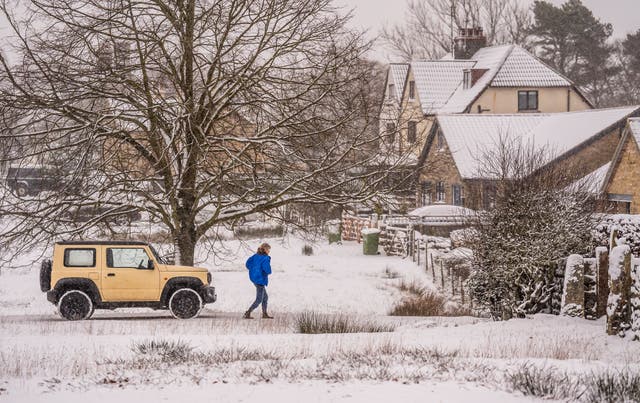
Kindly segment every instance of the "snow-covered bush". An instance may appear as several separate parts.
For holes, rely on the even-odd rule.
[[[467,228],[451,231],[450,236],[451,244],[453,248],[464,247],[470,246],[476,241],[479,234],[478,231],[472,228]]]
[[[622,244],[629,245],[632,255],[636,256],[640,256],[640,215],[634,215],[619,214],[615,215],[605,215],[597,217],[598,223],[593,231],[594,235],[594,241],[597,246],[603,246],[610,247],[610,238],[613,230],[617,230],[617,236],[618,244]]]
[[[552,298],[558,291],[554,279],[555,269],[559,260],[575,253],[582,254],[587,253],[592,243],[593,201],[588,193],[579,189],[567,188],[566,183],[572,183],[572,166],[547,166],[552,157],[546,150],[523,144],[505,142],[493,153],[484,157],[481,165],[485,170],[478,176],[484,178],[496,178],[487,189],[493,192],[493,207],[479,215],[476,225],[479,235],[474,246],[474,265],[469,281],[471,296],[497,320],[545,311],[550,312]]]

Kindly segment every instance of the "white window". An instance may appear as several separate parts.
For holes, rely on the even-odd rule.
[[[409,81],[409,98],[410,100],[414,100],[415,98],[415,82],[413,81]]]
[[[469,89],[471,86],[471,71],[469,70],[464,70],[463,73],[463,89]]]
[[[76,248],[72,249],[65,249],[64,254],[64,267],[95,267],[95,249],[91,248]]]
[[[444,202],[446,197],[445,188],[444,182],[441,181],[436,183],[436,201],[439,202]]]
[[[107,266],[111,268],[136,268],[145,269],[148,267],[149,257],[143,248],[107,248]]]

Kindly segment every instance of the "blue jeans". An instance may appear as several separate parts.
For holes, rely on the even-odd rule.
[[[248,310],[250,313],[255,309],[261,304],[263,313],[266,313],[267,311],[268,295],[266,290],[266,286],[262,285],[254,284],[256,288],[256,299]]]

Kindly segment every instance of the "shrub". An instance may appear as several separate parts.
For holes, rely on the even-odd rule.
[[[422,290],[424,291],[420,294],[416,295],[404,299],[399,303],[393,307],[389,315],[396,316],[442,316],[446,314],[445,305],[446,305],[446,301],[445,297],[434,292]]]
[[[235,228],[234,233],[237,238],[244,239],[261,239],[266,238],[281,237],[284,232],[284,227],[279,224],[264,224],[262,225],[250,225],[240,226]]]
[[[134,352],[144,356],[150,356],[159,358],[163,362],[187,362],[193,353],[193,347],[187,343],[179,340],[178,341],[160,340],[146,340],[148,341],[137,342],[133,344],[132,349]]]
[[[585,400],[590,403],[603,402],[640,402],[640,373],[632,373],[627,370],[618,372],[608,372],[589,375],[585,377],[584,382],[587,387],[587,395]]]
[[[302,248],[302,254],[306,256],[310,256],[313,255],[313,248],[311,245],[305,244]]]
[[[310,334],[339,333],[365,333],[388,332],[392,332],[396,329],[390,325],[382,325],[369,322],[363,323],[355,322],[345,315],[323,315],[312,311],[301,313],[295,320],[297,333]]]
[[[426,290],[420,285],[415,281],[409,282],[404,281],[406,280],[402,280],[402,282],[398,285],[398,289],[401,291],[410,293],[411,295],[419,297],[424,295],[425,294],[430,292]]]
[[[565,373],[559,373],[554,367],[537,367],[528,363],[527,362],[514,372],[506,373],[507,381],[513,389],[521,392],[525,395],[539,397],[550,397],[560,399],[571,397],[576,397],[575,393],[577,389],[576,383],[571,381]]]

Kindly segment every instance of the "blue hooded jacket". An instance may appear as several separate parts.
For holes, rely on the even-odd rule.
[[[246,267],[249,271],[249,277],[252,282],[257,285],[268,285],[268,277],[271,273],[270,261],[271,257],[267,255],[255,254],[249,258],[246,263]]]

